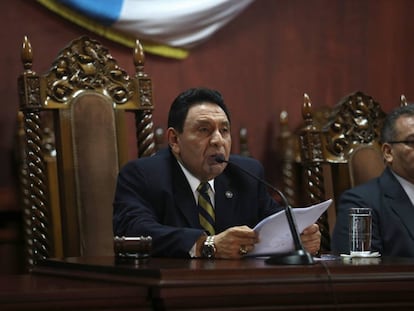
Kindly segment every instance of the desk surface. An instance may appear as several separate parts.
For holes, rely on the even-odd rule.
[[[357,309],[388,310],[393,307],[401,310],[414,308],[414,259],[388,258],[356,260],[345,262],[341,260],[317,262],[314,266],[278,266],[266,265],[263,259],[226,260],[215,260],[191,259],[193,260],[152,258],[147,262],[120,263],[114,257],[84,257],[49,260],[40,263],[33,271],[36,275],[60,276],[73,279],[92,280],[126,286],[147,287],[149,300],[153,309],[205,309],[270,310],[318,310]]]

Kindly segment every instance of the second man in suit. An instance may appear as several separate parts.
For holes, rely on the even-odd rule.
[[[332,250],[341,253],[349,253],[348,222],[348,212],[350,207],[367,207],[372,209],[372,251],[377,251],[386,256],[414,257],[414,105],[397,107],[386,117],[381,134],[382,148],[383,157],[386,165],[384,172],[377,178],[372,179],[366,183],[344,192],[339,201],[336,224],[334,229],[332,241]]]

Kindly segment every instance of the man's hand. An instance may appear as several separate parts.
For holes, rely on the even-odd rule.
[[[235,226],[237,227],[232,227],[215,236],[216,258],[229,259],[237,259],[242,258],[243,252],[248,253],[252,251],[255,245],[259,240],[257,233],[247,226]],[[314,224],[304,229],[300,236],[303,246],[310,254],[315,254],[320,250],[321,235],[318,224]],[[206,237],[204,236],[198,243],[202,244]]]
[[[255,231],[250,228],[246,226],[237,226],[228,229],[221,233],[215,236],[216,258],[233,259],[241,258],[241,257],[245,251],[247,253],[253,250],[254,246],[258,241],[258,237]]]
[[[300,235],[302,243],[304,247],[309,253],[314,255],[317,254],[320,249],[321,235],[321,234],[319,230],[319,226],[317,224],[313,224],[308,227],[304,229],[304,230]]]

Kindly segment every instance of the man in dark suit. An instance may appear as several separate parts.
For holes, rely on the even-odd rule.
[[[114,202],[114,213],[113,218],[114,234],[120,236],[133,236],[150,235],[153,239],[153,255],[167,257],[239,258],[253,249],[259,238],[251,228],[264,218],[280,210],[280,206],[269,194],[265,186],[233,165],[216,162],[217,155],[242,167],[258,177],[263,178],[264,172],[262,165],[252,158],[230,155],[231,141],[229,113],[219,92],[204,88],[186,90],[174,100],[169,112],[167,136],[169,147],[151,157],[138,159],[127,164],[119,173]],[[311,253],[318,252],[320,244],[320,234],[318,226],[314,224],[305,229],[301,236],[305,248]],[[199,199],[200,191],[198,187],[201,182],[207,182],[207,197]],[[200,206],[207,207],[209,214],[203,214],[201,207],[196,204],[201,201]]]
[[[349,253],[348,222],[348,212],[350,207],[368,207],[372,209],[373,220],[372,225],[372,251],[379,251],[382,255],[393,256],[414,257],[414,104],[397,108],[387,116],[381,133],[382,151],[386,167],[383,173],[377,178],[371,180],[364,184],[344,192],[339,201],[336,224],[334,229],[332,241],[332,250],[341,253]]]

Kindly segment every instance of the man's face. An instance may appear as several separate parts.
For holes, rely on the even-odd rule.
[[[388,165],[400,176],[406,179],[412,183],[414,183],[414,144],[406,144],[402,143],[390,144],[385,143],[383,147],[384,157]],[[394,140],[397,141],[414,141],[414,117],[408,116],[402,116],[396,120],[395,126],[397,135]]]
[[[169,143],[176,158],[196,177],[202,181],[206,181],[212,179],[221,174],[226,166],[226,163],[217,163],[214,158],[218,155],[222,155],[227,161],[230,155],[231,143],[230,123],[225,113],[218,105],[206,102],[191,106],[185,120],[182,133],[178,133],[175,129],[169,128],[167,133]]]

